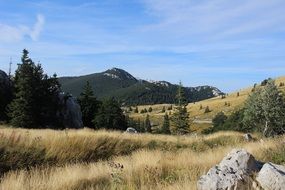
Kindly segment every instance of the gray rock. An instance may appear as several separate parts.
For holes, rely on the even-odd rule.
[[[83,128],[82,114],[81,109],[79,105],[75,99],[71,95],[67,95],[63,93],[59,93],[59,95],[58,96],[61,107],[61,109],[58,114],[61,120],[62,118],[65,129],[66,128],[74,128],[76,129]]]
[[[138,133],[136,130],[136,129],[130,127],[126,129],[128,130],[125,131],[125,133],[130,133],[131,134],[136,133],[134,134]]]
[[[245,141],[249,141],[248,142],[253,140],[253,139],[252,135],[248,133],[249,134],[245,134],[244,137]]]
[[[285,167],[280,165],[276,165],[271,163],[266,163],[262,168],[258,174],[258,175],[256,179],[257,181],[261,186],[264,190],[285,190]]]
[[[207,175],[202,176],[198,182],[197,187],[198,190],[228,190],[247,189],[251,188],[252,184],[251,174],[256,171],[259,171],[260,167],[259,161],[258,163],[253,156],[243,149],[235,149],[229,153],[218,165],[210,169]]]

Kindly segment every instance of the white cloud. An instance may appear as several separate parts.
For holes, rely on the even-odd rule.
[[[39,37],[41,32],[42,32],[44,26],[45,20],[44,16],[39,14],[38,16],[37,14],[37,21],[34,26],[33,29],[34,30],[31,30],[29,34],[32,40],[37,41]]]
[[[18,42],[23,40],[26,36],[30,37],[33,41],[37,41],[39,38],[40,34],[42,31],[44,26],[45,20],[43,15],[39,14],[38,16],[37,14],[37,20],[33,27],[30,27],[26,25],[10,26],[12,25],[2,24],[0,22],[0,42]]]

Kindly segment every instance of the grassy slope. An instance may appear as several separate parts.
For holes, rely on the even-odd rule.
[[[220,98],[222,97],[217,97],[189,104],[187,107],[189,114],[190,112],[191,128],[192,131],[200,132],[206,128],[211,127],[211,123],[210,123],[212,119],[217,113],[222,111],[228,114],[242,107],[245,101],[248,97],[251,92],[252,86],[248,88],[242,89],[238,91],[228,94],[225,99]],[[138,106],[139,111],[145,108],[153,107],[153,113],[148,113],[152,121],[156,124],[162,124],[163,120],[164,113],[160,113],[164,105],[167,109],[167,107],[171,105],[165,104],[161,104],[157,105],[150,105]],[[132,118],[139,119],[143,122],[147,114],[131,113],[130,116]],[[280,77],[275,80],[277,86],[279,86],[280,82],[285,82],[285,77]],[[206,106],[209,106],[211,112],[204,114]],[[285,91],[285,86],[279,87],[281,91]],[[231,106],[224,106],[226,101]],[[237,97],[237,92],[239,92],[239,97]],[[202,105],[203,109],[200,109],[200,105]]]
[[[11,165],[15,167],[3,176],[0,182],[0,189],[11,190],[43,190],[52,189],[56,190],[111,189],[122,189],[126,190],[141,189],[195,189],[196,183],[199,177],[203,174],[211,167],[217,163],[233,148],[245,148],[257,157],[260,161],[271,161],[280,164],[285,164],[284,146],[282,144],[285,140],[284,136],[274,139],[268,139],[261,142],[257,141],[248,143],[243,140],[241,133],[231,132],[224,132],[206,136],[179,136],[151,135],[145,134],[135,135],[123,134],[116,132],[82,130],[55,131],[49,130],[35,130],[13,129],[4,127],[0,128],[1,142],[1,166],[7,166]],[[29,170],[24,168],[29,166]]]

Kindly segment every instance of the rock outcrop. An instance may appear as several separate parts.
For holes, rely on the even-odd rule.
[[[131,127],[127,128],[128,129],[124,132],[127,133],[134,134],[138,133],[137,130]]]
[[[253,139],[252,135],[248,133],[249,134],[245,134],[244,137],[245,141],[249,141],[247,142],[252,141],[253,141]]]
[[[71,128],[76,129],[83,128],[82,113],[79,105],[75,99],[75,98],[69,95],[67,95],[64,93],[59,93],[59,95],[58,96],[61,108],[58,115],[59,115],[60,119],[62,119],[64,127],[67,128]]]
[[[197,190],[236,190],[253,189],[260,190],[258,189],[271,190],[285,190],[285,167],[283,166],[277,165],[270,163],[263,164],[255,159],[253,156],[243,149],[234,149],[216,166],[210,169],[208,173],[200,178],[197,184]],[[254,179],[255,173],[257,173],[257,177]]]
[[[260,166],[253,156],[243,149],[240,150],[236,149],[231,152],[224,158],[220,164],[210,169],[207,175],[202,176],[198,182],[198,190],[215,190],[220,189],[218,190],[239,189],[247,189],[251,182],[250,176],[254,171],[258,171]]]
[[[285,167],[280,165],[276,165],[271,163],[266,163],[262,168],[258,174],[257,178],[256,179],[257,181],[264,190],[285,190]]]

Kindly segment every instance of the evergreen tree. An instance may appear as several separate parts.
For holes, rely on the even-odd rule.
[[[152,132],[150,119],[148,113],[145,120],[145,128],[146,132],[151,133]]]
[[[41,127],[41,113],[42,104],[45,102],[43,98],[43,88],[42,81],[44,77],[42,67],[39,65],[36,66],[32,60],[28,56],[29,52],[23,49],[22,64],[18,64],[18,68],[15,74],[15,98],[9,106],[10,111],[9,115],[11,118],[11,124],[16,127],[31,128],[37,128]]]
[[[177,93],[176,98],[176,104],[179,106],[186,106],[188,103],[186,98],[184,89],[182,84],[180,80]]]
[[[164,134],[171,134],[170,127],[170,122],[168,114],[166,113],[164,116],[163,126],[162,127],[161,132]]]
[[[204,113],[208,113],[211,112],[210,108],[208,107],[210,106],[206,106]]]
[[[94,128],[94,125],[93,120],[95,116],[95,115],[98,111],[99,103],[94,95],[94,92],[88,80],[83,88],[83,92],[80,95],[78,99],[78,102],[81,108],[82,114],[82,118],[84,126],[91,128]]]
[[[171,104],[168,108],[169,111],[173,109],[173,106]]]
[[[162,111],[162,113],[165,113],[166,109],[165,106],[163,106]]]
[[[137,105],[134,111],[134,113],[138,113],[139,111],[138,112],[138,108]]]
[[[174,126],[173,131],[175,134],[179,134],[179,135],[188,133],[189,131],[189,114],[188,114],[186,106],[187,106],[187,101],[185,97],[185,92],[184,94],[183,88],[181,82],[180,82],[176,98],[177,98],[177,105],[175,109],[176,109],[172,117],[172,121]]]
[[[132,112],[133,110],[131,106],[129,108],[129,112]]]
[[[226,123],[227,117],[223,112],[219,112],[213,119],[212,121],[214,129],[215,128],[217,128],[223,125],[224,125],[225,121]]]
[[[12,101],[13,95],[13,93],[11,81],[8,81],[4,78],[2,81],[0,77],[0,121],[5,121],[5,123],[8,119],[7,112],[7,108],[8,104]],[[8,77],[5,73],[3,73],[3,77]]]
[[[149,107],[148,112],[152,113],[150,112],[152,112],[152,107]]]
[[[246,103],[245,108],[243,122],[246,127],[252,130],[256,130],[262,132],[264,136],[272,136],[281,134],[285,133],[285,106],[284,99],[283,95],[279,92],[278,88],[275,86],[274,81],[269,79],[264,83],[264,87],[256,89],[253,93],[248,99]]]
[[[98,112],[95,117],[93,121],[94,125],[95,128],[98,129],[103,128],[107,129],[120,130],[126,130],[127,128],[127,124],[126,119],[121,108],[119,103],[113,98],[110,98],[110,99],[103,101],[102,105],[100,107]]]

